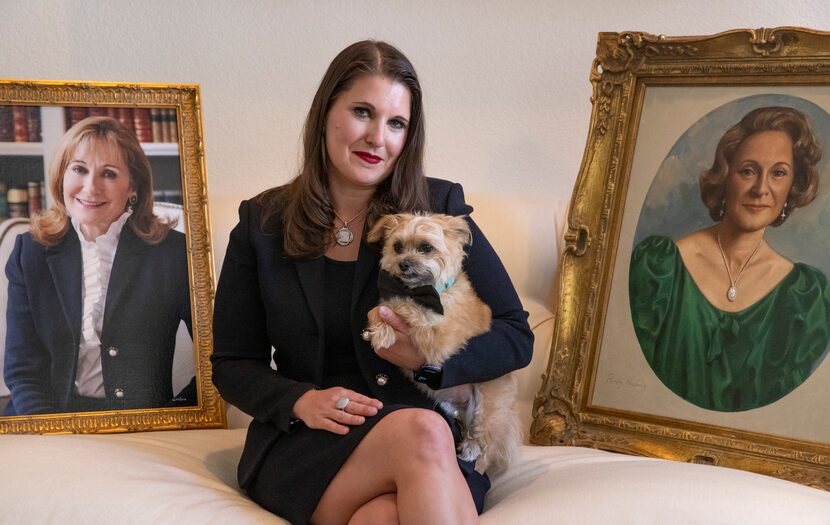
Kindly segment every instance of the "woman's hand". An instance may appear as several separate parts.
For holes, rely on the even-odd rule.
[[[303,394],[295,403],[293,410],[294,416],[303,421],[309,428],[326,430],[333,433],[344,435],[350,431],[348,425],[362,425],[365,421],[365,417],[374,416],[383,405],[380,401],[341,387],[335,387],[323,390],[310,390]],[[338,409],[336,405],[340,397],[346,397],[349,401],[343,409]]]
[[[373,309],[368,315],[371,320],[374,314],[379,315],[381,319],[395,331],[396,342],[387,348],[376,348],[375,351],[379,357],[396,365],[402,368],[412,370],[417,370],[426,363],[424,359],[416,350],[411,341],[409,333],[411,328],[396,314],[388,306],[381,306]]]

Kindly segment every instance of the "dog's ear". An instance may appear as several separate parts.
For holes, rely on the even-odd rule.
[[[384,215],[378,219],[367,234],[367,241],[370,243],[375,243],[384,239],[388,231],[395,226],[400,223],[402,219],[399,215]]]
[[[464,245],[472,244],[472,236],[470,228],[465,216],[447,216],[443,223],[444,236],[449,239],[452,239]]]

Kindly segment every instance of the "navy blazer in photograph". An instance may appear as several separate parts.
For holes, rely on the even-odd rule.
[[[172,229],[161,243],[152,245],[142,241],[127,223],[121,231],[107,292],[101,339],[101,355],[107,410],[165,407],[173,401],[172,368],[176,333],[181,320],[192,331],[187,255],[185,235]],[[59,244],[47,247],[33,240],[30,233],[19,235],[5,269],[9,282],[4,379],[11,392],[11,400],[5,415],[22,415],[71,412],[82,322],[83,266],[80,240],[71,227]]]
[[[321,383],[324,371],[324,258],[302,259],[289,258],[284,252],[281,220],[275,233],[264,233],[261,224],[262,207],[253,199],[242,203],[239,209],[240,223],[232,230],[217,289],[214,322],[213,380],[223,398],[254,418],[250,425],[238,471],[240,487],[246,487],[257,473],[262,460],[277,438],[292,430],[294,404],[300,396]],[[476,292],[492,310],[493,320],[490,331],[470,340],[466,348],[444,363],[441,388],[491,380],[527,365],[531,360],[533,336],[527,322],[527,316],[500,260],[473,220],[468,219],[472,232],[472,244],[468,247],[464,267]],[[430,409],[433,404],[396,366],[378,357],[360,334],[367,324],[367,313],[379,303],[378,284],[379,247],[362,242],[356,263],[351,303],[352,336],[359,366],[371,395],[385,404],[403,404]],[[428,178],[432,211],[454,215],[468,215],[473,209],[465,203],[461,185]],[[277,371],[271,367],[272,347]]]

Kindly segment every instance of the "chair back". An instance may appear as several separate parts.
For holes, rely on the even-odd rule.
[[[4,381],[2,372],[4,363],[5,352],[6,328],[6,315],[8,295],[8,282],[5,271],[5,265],[13,250],[16,238],[18,234],[29,232],[29,219],[25,218],[11,218],[5,220],[0,223],[0,339],[0,397],[9,396],[10,392]]]

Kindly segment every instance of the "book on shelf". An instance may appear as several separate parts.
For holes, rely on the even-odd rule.
[[[167,118],[167,123],[169,127],[168,136],[169,139],[168,142],[178,142],[178,136],[177,117],[175,109],[168,109],[167,112],[168,120]]]
[[[28,142],[42,142],[41,131],[40,108],[36,106],[29,106],[25,108],[26,110],[26,117],[28,137],[27,135]]]
[[[105,117],[110,116],[110,110],[116,108],[98,107],[89,107],[88,110],[88,116],[92,117],[95,116],[103,116]],[[114,115],[117,119],[117,112],[114,112]]]
[[[12,106],[14,140],[14,142],[28,142],[29,132],[28,134],[27,111],[26,107],[18,106]]]
[[[135,108],[133,111],[133,127],[139,142],[146,143],[152,143],[154,137],[151,125],[151,120],[150,109],[146,108]]]
[[[28,206],[28,212],[30,216],[33,216],[41,210],[41,190],[40,183],[36,181],[30,181],[27,186]]]
[[[162,109],[158,108],[151,108],[150,111],[151,126],[151,130],[154,140],[158,142],[162,142],[162,135],[163,137],[162,128]]]
[[[9,215],[8,205],[7,198],[7,186],[4,182],[0,182],[0,220],[5,220]]]
[[[153,198],[154,202],[162,202],[183,205],[183,194],[181,190],[153,190]]]
[[[11,218],[25,218],[29,217],[29,206],[27,189],[17,188],[9,188],[6,195],[8,210],[8,216]]]
[[[118,107],[118,119],[121,124],[126,128],[130,130],[135,131],[134,127],[133,118],[133,109],[128,107]]]
[[[13,115],[11,106],[0,106],[0,142],[13,142],[14,138]]]
[[[65,107],[65,114],[66,130],[84,118],[91,116],[108,116],[117,120],[125,127],[134,132],[141,143],[155,143],[178,142],[178,134],[175,109],[150,108],[110,107]]]
[[[90,116],[88,107],[64,107],[65,125],[65,130],[69,130],[72,126],[84,119]]]

